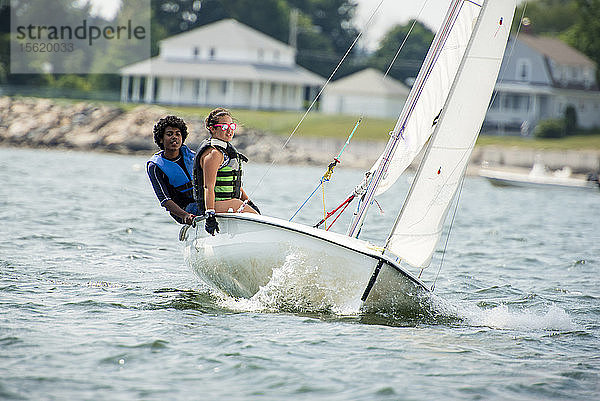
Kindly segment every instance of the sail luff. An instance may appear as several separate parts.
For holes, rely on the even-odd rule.
[[[384,247],[414,266],[426,267],[429,263],[439,239],[450,206],[462,179],[486,113],[503,56],[515,7],[515,0],[485,0],[466,51],[446,102],[408,195]]]
[[[392,132],[390,138],[374,172],[369,179],[369,184],[358,210],[353,219],[348,229],[347,235],[357,238],[364,219],[382,179],[387,171],[396,149],[401,139],[405,139],[403,134],[407,123],[413,113],[430,75],[450,33],[464,0],[454,0],[449,7],[441,27],[434,39],[405,104]]]

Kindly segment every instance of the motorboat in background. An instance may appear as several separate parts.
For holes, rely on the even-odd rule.
[[[567,166],[559,170],[551,171],[542,163],[536,162],[530,170],[517,168],[507,168],[503,169],[497,168],[482,167],[479,171],[479,175],[489,181],[492,185],[499,186],[540,187],[573,188],[588,189],[600,189],[600,185],[597,174],[579,175],[574,175],[571,169]]]

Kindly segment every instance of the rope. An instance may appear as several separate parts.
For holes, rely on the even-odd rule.
[[[370,24],[375,15],[385,0],[381,0],[377,6],[372,12],[367,22],[347,50],[330,75],[327,80],[313,100],[308,108],[292,132],[284,143],[281,149],[284,149],[288,144],[304,120],[310,112],[324,90],[356,44]],[[275,163],[279,160],[276,156],[267,170],[259,180],[251,193],[254,194],[264,179],[270,172]]]
[[[291,221],[310,199],[319,188],[321,184],[321,182],[319,182],[319,183],[315,189],[308,197],[298,209],[292,216],[288,221]]]
[[[324,181],[326,180],[321,180],[322,194],[323,212],[323,216],[325,217],[327,213],[326,209],[326,205],[325,200],[326,200],[325,193],[325,186]],[[326,224],[326,220],[325,223],[325,228],[327,228]],[[329,169],[328,172],[329,174]],[[331,175],[330,173],[329,176]]]
[[[355,195],[353,194],[352,194],[343,202],[337,208],[326,214],[326,215],[321,221],[317,223],[314,227],[317,228],[336,212],[338,210],[343,206],[344,206],[344,210],[350,202],[354,199]],[[340,215],[343,211],[343,209],[341,213],[340,211]]]
[[[434,279],[431,288],[432,293],[435,289],[435,285],[439,276],[444,261],[451,231],[454,223],[455,217],[457,213],[460,196],[462,192],[463,186],[465,179],[465,175],[463,175],[460,186],[452,217],[447,236],[445,242],[439,267],[436,275]]]
[[[509,53],[506,65],[512,58],[513,54],[516,44],[516,39],[518,38],[520,31],[522,27],[522,22],[526,11],[527,5],[527,1],[525,1],[524,4],[522,13],[514,40]],[[496,98],[499,92],[494,91],[492,98],[488,106],[487,113],[490,109]],[[506,69],[505,69],[499,79],[499,82],[502,82],[506,73]]]
[[[330,227],[325,230],[328,231],[342,214],[348,206],[352,200],[354,196],[353,194],[350,199],[346,202],[343,208],[330,225]]]
[[[361,122],[362,122],[363,116],[361,115],[355,125],[349,136],[346,141],[343,147],[336,158],[333,160],[337,160],[341,158],[341,156],[345,149],[348,145],[354,134]]]
[[[392,67],[399,55],[406,42],[410,36],[412,31],[422,12],[429,0],[425,0],[418,14],[413,21],[412,25],[407,34],[389,65],[384,75],[385,78],[389,73]]]
[[[321,185],[323,188],[323,196],[324,216],[326,216],[325,197],[325,193],[324,182],[330,181],[332,175],[337,164],[341,162],[340,160],[341,156],[346,148],[357,129],[362,120],[362,117],[360,117],[347,139],[344,145],[338,154],[334,159],[328,166],[327,170],[321,178],[319,183],[315,189],[308,197],[293,215],[289,220],[290,222],[306,204],[318,189]],[[321,224],[324,221],[322,220],[317,226]],[[326,220],[327,216],[323,219]]]

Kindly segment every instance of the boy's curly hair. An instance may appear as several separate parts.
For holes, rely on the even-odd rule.
[[[184,143],[188,135],[186,123],[180,118],[173,115],[170,115],[160,119],[154,126],[153,131],[154,141],[160,149],[164,149],[164,145],[161,141],[163,137],[166,127],[170,126],[171,127],[177,128],[180,130],[182,137],[182,143]]]

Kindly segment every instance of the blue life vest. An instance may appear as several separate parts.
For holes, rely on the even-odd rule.
[[[187,197],[192,197],[190,192],[193,188],[192,181],[186,174],[178,163],[169,160],[163,157],[164,151],[165,150],[158,152],[151,157],[150,161],[156,164],[166,175],[169,181],[169,184],[173,186],[176,191]],[[183,158],[189,177],[193,176],[194,153],[184,144],[180,149],[180,153]]]

